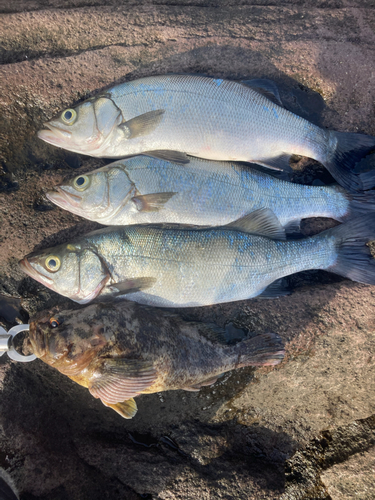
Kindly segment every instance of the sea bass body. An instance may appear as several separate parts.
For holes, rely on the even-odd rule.
[[[284,181],[238,163],[209,161],[191,157],[189,165],[183,165],[141,155],[132,158],[121,160],[89,173],[79,175],[70,181],[57,186],[54,191],[47,191],[47,197],[62,208],[81,216],[105,225],[123,225],[153,223],[177,223],[208,226],[218,226],[227,224],[261,208],[271,209],[283,226],[290,226],[304,218],[313,217],[329,217],[341,221],[375,208],[375,196],[372,192],[352,195],[339,186],[306,186]]]
[[[224,332],[216,325],[184,321],[180,316],[126,301],[109,304],[94,304],[78,310],[62,310],[44,311],[31,320],[29,337],[33,352],[41,359],[89,390],[95,396],[126,418],[132,418],[138,409],[133,398],[138,395],[178,389],[197,391],[202,386],[213,384],[222,373],[245,366],[277,365],[285,354],[280,338],[274,334],[260,335],[231,346],[226,345],[223,338]]]
[[[201,306],[246,299],[258,296],[272,283],[280,278],[303,270],[314,269],[326,269],[365,283],[375,283],[374,264],[367,242],[375,238],[375,214],[368,214],[313,237],[294,241],[282,241],[224,228],[198,229],[185,229],[144,226],[111,227],[97,231],[64,245],[26,256],[19,264],[26,273],[57,292],[83,304],[99,296],[112,295],[122,296],[142,304],[169,307]]]
[[[166,157],[168,151],[176,151],[206,159],[253,162],[273,168],[288,166],[289,157],[293,154],[314,158],[324,164],[340,184],[349,190],[370,189],[375,183],[375,176],[373,172],[362,174],[352,172],[355,161],[375,145],[375,138],[358,134],[345,134],[324,130],[269,100],[254,87],[231,81],[188,75],[167,75],[150,77],[114,86],[104,93],[73,108],[63,111],[60,116],[45,124],[49,129],[38,132],[40,138],[56,146],[80,153],[98,157],[118,158],[150,152]]]

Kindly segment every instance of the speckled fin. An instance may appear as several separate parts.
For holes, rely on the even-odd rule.
[[[94,374],[91,380],[88,388],[93,396],[102,400],[107,405],[120,403],[130,399],[140,394],[156,380],[157,376],[156,370],[151,362],[147,361],[116,358],[117,359],[104,359],[102,365]]]
[[[280,222],[272,210],[265,208],[261,208],[239,219],[228,224],[224,227],[228,229],[234,229],[256,235],[264,236],[273,239],[285,240],[286,238],[285,231]]]
[[[130,293],[133,293],[144,290],[153,286],[156,282],[156,278],[152,277],[141,277],[137,278],[131,278],[122,282],[115,283],[107,287],[116,295],[122,295]]]
[[[272,81],[268,79],[253,79],[251,80],[245,80],[241,81],[242,84],[252,88],[255,91],[265,96],[271,101],[279,106],[284,107],[283,103],[282,103],[277,85]]]
[[[260,160],[254,159],[253,162],[270,169],[288,172],[293,172],[293,170],[290,166],[289,162],[292,155],[286,153],[282,153],[281,155],[274,157]]]
[[[120,124],[119,126],[125,133],[127,139],[132,139],[138,137],[147,135],[151,133],[160,123],[164,114],[165,110],[155,110],[143,114],[133,118],[132,119]]]
[[[132,398],[127,400],[126,401],[115,404],[109,404],[103,401],[104,405],[113,409],[114,410],[124,418],[126,419],[130,419],[134,417],[138,410],[137,405],[134,399]]]
[[[146,195],[141,195],[133,197],[132,199],[138,211],[145,212],[155,212],[160,210],[164,208],[165,203],[166,203],[177,193],[173,192],[164,192],[162,193],[154,193]]]
[[[287,283],[285,279],[283,278],[277,280],[272,283],[259,295],[255,298],[265,299],[272,298],[289,295],[291,294],[291,292],[287,287]]]
[[[171,150],[151,150],[153,151],[148,151],[143,153],[143,155],[150,156],[159,159],[180,164],[188,164],[190,161],[186,154],[185,153]]]

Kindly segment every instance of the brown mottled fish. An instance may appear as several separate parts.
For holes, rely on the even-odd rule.
[[[178,315],[130,302],[125,301],[113,303],[97,303],[78,309],[43,311],[30,321],[29,339],[35,355],[79,384],[88,388],[91,394],[126,418],[132,418],[138,410],[134,398],[139,395],[178,389],[197,391],[203,386],[214,384],[221,373],[247,366],[271,366],[280,363],[284,356],[284,350],[280,337],[272,333],[259,335],[240,342],[235,345],[228,345],[225,341],[225,330],[213,324],[185,321]]]

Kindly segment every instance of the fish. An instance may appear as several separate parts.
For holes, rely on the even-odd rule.
[[[258,209],[268,208],[274,213],[288,233],[297,232],[301,219],[312,217],[328,217],[343,221],[375,209],[375,192],[350,193],[339,186],[305,186],[285,181],[239,163],[210,161],[191,157],[189,165],[184,165],[141,155],[121,160],[88,173],[78,175],[46,192],[47,198],[61,208],[104,225],[124,225],[154,223],[176,223],[201,226],[219,226],[228,224]]]
[[[30,320],[28,343],[36,356],[77,383],[89,389],[90,393],[125,418],[131,418],[138,412],[134,398],[139,395],[172,390],[198,391],[202,387],[214,384],[223,373],[246,366],[274,366],[281,362],[285,353],[281,338],[275,333],[262,334],[242,341],[234,345],[228,345],[225,340],[225,329],[210,323],[184,321],[180,316],[166,311],[139,305],[133,302],[124,301],[113,303],[96,303],[77,309],[60,309],[56,307],[50,311],[42,311]]]
[[[144,78],[116,85],[74,107],[63,110],[59,115],[44,124],[46,128],[38,132],[38,137],[48,143],[75,152],[91,156],[117,159],[146,153],[167,160],[188,163],[187,155],[213,160],[252,162],[273,169],[290,170],[289,161],[292,154],[314,158],[326,167],[338,183],[350,191],[367,190],[375,186],[375,170],[357,171],[354,165],[375,147],[375,138],[362,134],[337,132],[323,129],[285,109],[280,99],[276,85],[269,80],[255,80],[239,82],[193,75],[163,75]]]
[[[256,297],[274,297],[287,294],[278,280],[291,274],[310,269],[324,269],[362,283],[375,284],[375,261],[367,244],[375,239],[375,212],[352,220],[314,236],[297,240],[282,240],[283,230],[274,214],[269,209],[260,209],[235,222],[223,227],[201,229],[168,225],[148,225],[112,226],[95,231],[53,248],[29,254],[20,261],[21,269],[30,276],[56,292],[84,305],[98,297],[106,299],[125,298],[142,304],[163,307],[187,307],[202,306],[248,299]]]

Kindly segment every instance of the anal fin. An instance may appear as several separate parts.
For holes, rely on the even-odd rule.
[[[277,280],[272,283],[267,287],[255,298],[260,299],[269,299],[284,296],[290,295],[291,293],[287,286],[287,281],[283,278]]]
[[[220,376],[215,376],[198,383],[192,386],[185,387],[183,388],[184,390],[193,392],[198,391],[203,387],[212,385],[216,382],[219,377]]]
[[[286,234],[289,236],[300,235],[301,229],[300,227],[301,219],[297,220],[291,221],[284,226]]]
[[[256,163],[270,169],[283,171],[288,172],[293,172],[289,162],[290,162],[291,154],[283,153],[278,156],[270,158],[258,160],[256,159],[252,159],[251,162]]]

